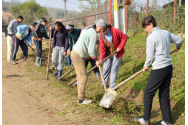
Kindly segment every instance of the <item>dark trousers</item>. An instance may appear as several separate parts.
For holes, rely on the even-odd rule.
[[[37,50],[37,56],[40,57],[41,57],[42,53],[42,42],[34,39],[34,42],[36,46]]]
[[[172,75],[172,71],[173,69],[172,65],[166,67],[161,69],[153,70],[151,72],[144,91],[144,118],[145,120],[149,120],[150,119],[152,106],[153,98],[154,97],[157,90],[159,89],[159,98],[160,106],[163,118],[164,121],[167,122],[171,123],[171,117],[170,100],[169,89]]]
[[[88,59],[90,60],[86,60],[85,63],[86,68],[87,68],[89,61],[91,64],[93,68],[96,64],[95,65],[96,61],[92,59]],[[94,73],[99,72],[99,68],[98,67],[94,69]]]
[[[19,40],[15,35],[13,42],[13,49],[12,56],[12,60],[15,60],[16,58],[16,56],[19,46],[21,47],[24,57],[27,57],[28,55],[28,48],[25,42],[23,41],[25,40]]]

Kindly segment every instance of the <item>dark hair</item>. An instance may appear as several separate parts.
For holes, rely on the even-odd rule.
[[[96,29],[96,24],[94,24],[93,23],[92,28]]]
[[[41,17],[41,20],[46,19],[43,17]]]
[[[32,23],[31,25],[35,27],[38,23],[36,22]]]
[[[45,18],[41,18],[42,22],[44,22],[48,23],[46,19]]]
[[[18,16],[18,20],[19,18],[23,20],[25,19],[21,16]]]
[[[69,26],[74,27],[74,25],[68,24]]]
[[[57,21],[55,24],[55,26],[59,26],[59,27],[63,26],[62,22]]]
[[[150,25],[150,23],[152,23],[154,28],[155,26],[156,28],[157,24],[155,18],[151,15],[150,15],[146,17],[142,20],[142,26],[144,29],[146,25]]]

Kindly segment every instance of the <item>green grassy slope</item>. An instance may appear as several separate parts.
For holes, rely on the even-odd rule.
[[[121,87],[117,90],[118,94],[113,104],[112,108],[106,110],[98,106],[99,103],[104,93],[104,89],[100,85],[100,80],[96,79],[93,72],[89,75],[89,78],[86,89],[86,97],[92,99],[93,103],[89,105],[84,106],[84,110],[87,110],[88,112],[104,114],[105,120],[109,122],[109,124],[123,124],[134,125],[133,117],[138,116],[143,116],[143,91],[147,82],[148,77],[151,69],[146,72],[141,74],[132,80],[128,82]],[[170,89],[172,112],[173,123],[176,125],[184,125],[185,116],[185,51],[185,47],[184,43],[182,48],[180,52],[172,54],[172,61],[174,70],[173,71],[173,75]],[[118,75],[117,83],[119,83],[132,75],[138,71],[142,69],[146,56],[145,52],[146,46],[146,42],[147,34],[143,33],[129,39],[125,47],[125,53],[122,60]],[[75,70],[72,75],[66,76],[65,81],[61,82],[57,82],[54,77],[50,73],[50,79],[55,86],[62,87],[62,89],[66,89],[67,92],[68,93],[76,98],[77,88],[72,88],[72,90],[67,89],[68,88],[67,83],[75,79]],[[158,94],[156,92],[156,97],[154,98],[153,105],[151,121],[153,123],[159,120],[162,118],[160,110],[158,98]],[[45,74],[46,70],[46,67],[41,67],[39,71]],[[65,65],[64,73],[68,71],[72,67],[66,67]],[[171,45],[171,50],[175,49],[175,45]],[[101,121],[97,121],[91,124],[99,124]],[[44,52],[44,55],[47,56],[47,52]],[[92,68],[89,64],[88,69]],[[29,70],[33,73],[34,71]],[[33,63],[32,61],[28,63]],[[74,107],[74,104],[71,105]]]

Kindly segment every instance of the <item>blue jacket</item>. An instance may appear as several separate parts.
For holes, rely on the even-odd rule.
[[[30,29],[28,25],[21,25],[17,27],[17,31],[16,36],[19,40],[23,40],[24,38],[24,41],[29,43],[30,47],[32,44],[32,31],[30,31]],[[22,34],[22,38],[21,36]]]

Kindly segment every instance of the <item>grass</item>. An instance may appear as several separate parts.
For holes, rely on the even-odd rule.
[[[70,104],[77,114],[83,111],[87,113],[104,114],[107,122],[110,124],[127,124],[134,125],[133,117],[143,115],[143,109],[144,111],[143,102],[143,93],[151,68],[150,70],[139,75],[125,84],[117,90],[118,95],[115,100],[111,108],[109,109],[103,109],[98,105],[104,93],[104,88],[100,86],[100,80],[97,80],[93,72],[90,73],[88,82],[86,86],[86,97],[93,100],[93,103],[90,105],[79,106],[73,102],[77,100],[73,100]],[[183,125],[185,120],[185,59],[185,45],[184,43],[180,52],[172,54],[173,72],[173,76],[171,81],[170,92],[171,100],[174,104],[174,107],[172,109],[172,115],[173,123],[180,125]],[[147,34],[143,33],[130,38],[125,46],[125,53],[123,56],[120,68],[118,74],[117,83],[119,83],[126,79],[138,71],[141,70],[144,64],[146,56],[145,52],[146,46],[146,42]],[[53,76],[51,72],[49,75],[50,83],[49,82],[50,89],[60,89],[66,93],[70,94],[70,96],[77,96],[77,88],[72,88],[70,89],[67,85],[70,81],[74,80],[75,71],[72,71],[73,75],[66,76],[63,82],[59,82],[56,77]],[[162,118],[159,106],[158,95],[156,92],[156,99],[158,100],[154,100],[152,112],[151,122],[154,123]],[[27,68],[29,72],[41,72],[43,76],[39,76],[35,79],[41,79],[41,77],[45,78],[46,72],[46,67],[35,67],[35,71],[32,67],[31,69],[31,65]],[[65,67],[62,73],[65,73],[73,67]],[[63,115],[67,113],[64,110],[58,114]],[[56,98],[61,96],[57,94],[53,96]],[[100,121],[96,122],[93,122],[93,124],[99,124]],[[173,44],[171,48],[172,51],[175,47]],[[91,68],[90,62],[87,69]],[[47,51],[43,55],[47,57]],[[33,61],[34,63],[34,56]]]

